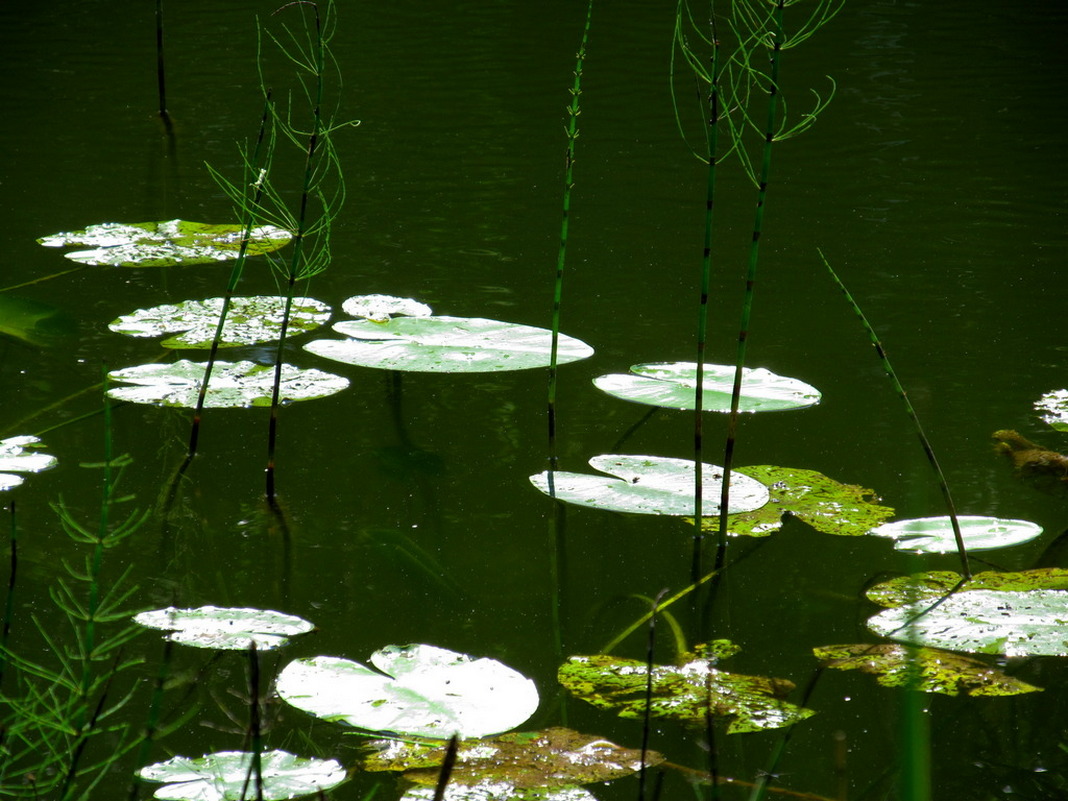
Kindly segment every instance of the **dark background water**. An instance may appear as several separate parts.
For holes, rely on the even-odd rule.
[[[908,421],[862,331],[816,257],[821,247],[876,326],[941,458],[961,512],[1031,519],[1047,530],[1040,541],[986,556],[1000,568],[1032,567],[1066,525],[1065,505],[1016,482],[990,449],[990,432],[1009,427],[1062,451],[1066,442],[1036,418],[1031,403],[1067,382],[1065,304],[1064,6],[1054,3],[854,2],[813,39],[783,56],[783,80],[795,114],[834,77],[838,94],[810,132],[775,147],[749,360],[820,387],[824,401],[813,410],[744,420],[737,463],[799,466],[874,489],[902,516],[942,514],[937,487]],[[386,643],[425,642],[500,659],[536,678],[546,703],[531,725],[556,724],[549,503],[526,480],[545,466],[544,373],[403,377],[399,418],[388,379],[377,372],[327,364],[293,346],[290,361],[346,374],[353,386],[334,398],[287,407],[281,417],[277,480],[292,532],[288,547],[264,518],[261,500],[267,419],[262,411],[209,412],[177,532],[163,543],[154,524],[107,556],[110,577],[133,564],[138,606],[218,604],[275,607],[313,620],[321,630],[278,658],[325,653],[361,660]],[[334,48],[344,79],[339,117],[362,122],[335,135],[350,193],[333,235],[334,264],[308,290],[337,308],[348,295],[377,292],[421,298],[439,312],[547,326],[560,220],[566,103],[585,7],[576,2],[501,2],[341,4]],[[150,4],[48,3],[0,7],[0,209],[5,217],[3,287],[29,282],[70,266],[34,238],[103,221],[230,220],[231,210],[203,163],[239,177],[237,143],[254,136],[260,112],[254,21],[274,4],[250,2],[173,4],[167,8],[168,94],[176,131],[172,143],[157,120],[153,13]],[[589,379],[643,361],[692,360],[706,172],[679,136],[667,86],[674,5],[602,1],[594,10],[584,79],[563,329],[596,347],[595,357],[563,369],[560,396],[561,468],[576,470],[614,445],[644,410],[599,394]],[[15,290],[15,295],[57,306],[76,332],[50,348],[0,341],[0,435],[40,433],[61,464],[15,490],[24,542],[18,611],[60,634],[65,624],[44,590],[78,556],[48,505],[59,498],[91,521],[99,474],[78,464],[101,459],[103,434],[98,410],[100,371],[157,359],[157,345],[109,333],[106,322],[137,308],[222,293],[226,266],[162,270],[89,269]],[[908,562],[882,541],[833,538],[791,521],[726,579],[715,633],[744,647],[732,669],[806,682],[815,669],[812,646],[866,640],[864,584],[885,573],[956,566],[951,556]],[[1047,691],[1017,699],[929,698],[936,798],[1048,798],[1036,783],[1063,773],[1064,667],[1052,658],[1012,667]],[[688,583],[690,533],[678,523],[572,509],[567,518],[565,649],[593,653],[643,609],[633,598]],[[821,712],[795,733],[782,768],[791,789],[834,795],[834,733],[846,733],[850,798],[880,798],[900,744],[898,695],[861,676],[825,676],[809,704]],[[721,173],[710,360],[732,359],[755,194],[734,165]],[[189,414],[127,405],[114,412],[114,446],[136,460],[123,488],[151,507],[182,454]],[[626,442],[626,452],[689,456],[690,415],[661,412]],[[353,743],[291,711],[270,737],[279,748],[309,734],[322,754],[350,758]],[[775,734],[721,741],[724,774],[750,780],[766,762]],[[240,737],[190,723],[152,757],[239,747]],[[571,703],[568,724],[637,747],[638,726]],[[672,726],[661,726],[651,742],[677,762],[700,767],[703,752]],[[389,545],[403,535],[438,562],[445,582],[404,562]],[[214,695],[241,684],[237,658],[212,667]],[[630,798],[635,785],[622,782],[597,795]],[[178,669],[195,670],[203,655],[178,653]],[[710,417],[708,439],[717,450],[724,420]],[[273,279],[257,274],[244,291],[269,291]],[[202,718],[225,722],[207,693]],[[157,658],[151,634],[135,646]],[[622,649],[641,656],[641,635]]]

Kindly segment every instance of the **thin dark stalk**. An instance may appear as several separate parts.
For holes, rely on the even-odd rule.
[[[174,645],[173,641],[164,638],[163,645],[163,653],[158,672],[155,679],[146,722],[136,764],[144,765],[149,763],[152,745],[159,731],[162,705],[166,683],[172,673],[170,669]],[[130,783],[129,801],[136,801],[138,794],[138,783],[139,779],[135,777]]]
[[[14,599],[18,562],[18,532],[16,516],[16,504],[14,500],[9,503],[10,523],[9,548],[9,576],[5,600],[3,624],[0,636],[0,688],[2,688],[4,675],[6,671],[8,646],[14,611]]]
[[[433,798],[433,801],[443,801],[450,778],[456,762],[458,749],[459,738],[457,734],[453,734],[448,743],[439,773],[438,780]]]
[[[835,283],[842,292],[863,326],[894,389],[903,403],[906,411],[912,422],[922,448],[936,476],[944,502],[948,511],[961,565],[964,580],[970,579],[972,575],[966,548],[960,527],[955,504],[947,481],[938,461],[931,444],[925,433],[917,413],[891,364],[886,351],[864,313],[830,265],[822,251],[818,251],[820,257]]]
[[[249,768],[240,798],[245,798],[250,782],[254,782],[256,800],[263,801],[262,750],[261,689],[259,656],[255,641],[251,641],[248,649],[249,671],[249,713],[250,717],[248,735],[251,757]]]
[[[649,618],[646,663],[646,682],[642,729],[639,781],[639,801],[645,801],[646,797],[647,773],[647,759],[651,730],[651,722],[656,635],[656,613],[660,602],[668,590],[665,588],[659,592],[651,605],[651,614]]]
[[[156,24],[157,74],[158,95],[159,103],[159,114],[164,123],[169,125],[169,113],[167,108],[166,91],[166,77],[164,47],[164,23],[163,0],[156,0],[155,20]]]

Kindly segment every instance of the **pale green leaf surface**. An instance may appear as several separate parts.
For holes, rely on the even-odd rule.
[[[625,400],[661,407],[692,410],[696,407],[697,364],[686,362],[654,363],[632,365],[630,374],[608,374],[594,379],[595,386],[609,394]],[[808,407],[819,403],[821,395],[817,389],[797,379],[777,375],[763,368],[743,368],[739,412],[781,411]],[[704,364],[702,406],[704,411],[730,412],[735,367],[726,365]]]
[[[0,491],[10,489],[23,483],[24,478],[14,473],[35,473],[50,469],[58,463],[56,457],[38,451],[41,441],[37,436],[23,435],[0,440]]]
[[[385,322],[394,316],[428,317],[432,315],[432,310],[430,306],[410,298],[402,298],[388,295],[376,294],[349,297],[342,304],[343,311],[351,316],[364,318],[376,322]]]
[[[1034,408],[1040,412],[1041,419],[1057,430],[1068,432],[1068,389],[1060,389],[1047,392],[1034,404]]]
[[[371,662],[377,671],[350,660],[325,656],[296,660],[285,667],[277,680],[277,692],[286,702],[313,715],[368,730],[444,739],[458,733],[463,737],[477,737],[506,731],[522,724],[536,711],[540,699],[534,682],[499,662],[486,658],[477,659],[430,645],[388,646],[372,655]]]
[[[322,357],[345,363],[374,368],[407,371],[461,373],[528,369],[549,366],[550,360],[551,332],[545,329],[479,318],[462,318],[439,316],[407,317],[390,317],[385,323],[368,320],[347,321],[334,324],[334,330],[350,338],[343,340],[316,340],[305,345],[305,349]],[[593,348],[576,339],[561,334],[559,338],[558,363],[563,364],[587,358],[593,354]]]
[[[166,348],[208,348],[212,345],[223,304],[223,297],[201,300],[190,300],[139,310],[116,319],[108,326],[110,330],[135,337],[151,337],[174,334],[161,342]],[[287,299],[277,296],[232,297],[219,347],[246,346],[279,340]],[[317,300],[308,298],[294,298],[288,319],[287,336],[293,336],[318,328],[330,318],[330,306]]]
[[[902,520],[882,524],[871,530],[869,534],[894,540],[894,549],[916,553],[956,553],[958,549],[949,515]],[[979,516],[962,515],[957,518],[966,549],[970,552],[998,549],[1031,541],[1042,534],[1042,527],[1028,521]]]
[[[166,638],[172,641],[196,647],[225,650],[247,650],[253,642],[259,650],[268,650],[285,645],[290,637],[314,630],[313,624],[299,617],[270,610],[207,606],[183,609],[171,607],[143,612],[134,616],[134,621],[141,625],[170,632]]]
[[[517,787],[510,782],[488,780],[472,785],[447,785],[441,801],[597,801],[596,797],[584,789],[576,787]],[[401,797],[400,801],[434,801],[436,788],[424,786],[415,786],[408,789]]]
[[[913,603],[929,602],[949,593],[960,584],[960,591],[979,589],[1006,590],[1025,592],[1032,590],[1068,590],[1068,569],[1053,567],[1011,572],[983,571],[961,584],[961,574],[950,571],[934,571],[891,579],[869,588],[866,593],[868,599],[884,607],[895,607]]]
[[[552,473],[552,489],[549,471],[530,477],[531,482],[542,492],[569,503],[611,511],[639,514],[690,515],[694,514],[694,464],[692,460],[653,456],[606,454],[589,459],[590,466],[613,477],[558,471]],[[735,513],[758,509],[769,501],[769,491],[765,485],[748,476],[736,472],[731,475],[729,511]],[[723,468],[705,463],[702,468],[703,515],[718,515]]]
[[[200,385],[203,381],[205,364],[181,360],[168,364],[146,364],[109,372],[109,380],[134,385],[111,387],[106,394],[114,399],[144,404],[189,408],[195,408]],[[204,405],[210,408],[244,408],[252,406],[269,406],[271,402],[275,370],[274,366],[242,361],[237,363],[215,362]],[[314,369],[300,369],[284,363],[282,367],[280,398],[282,403],[326,397],[344,390],[350,384],[346,378]]]
[[[89,226],[82,230],[55,234],[37,239],[40,244],[51,247],[88,246],[94,249],[65,253],[66,258],[89,265],[135,267],[189,265],[236,259],[245,227],[234,224],[212,224],[175,220],[127,224],[119,223],[104,223]],[[258,255],[279,249],[290,241],[291,233],[270,225],[252,229],[247,255]]]
[[[255,788],[255,781],[249,782],[252,753],[236,751],[225,751],[194,758],[180,756],[142,768],[138,773],[143,780],[168,783],[154,791],[154,797],[174,801],[239,801],[249,798],[249,787]],[[284,751],[275,750],[261,753],[261,771],[263,778],[263,798],[267,801],[296,798],[320,793],[341,784],[347,777],[346,771],[337,761],[302,758]]]

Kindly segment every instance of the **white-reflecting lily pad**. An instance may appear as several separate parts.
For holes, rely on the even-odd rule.
[[[314,630],[313,624],[299,617],[269,610],[204,606],[184,609],[171,607],[143,612],[134,616],[134,621],[146,627],[169,631],[165,639],[196,647],[224,650],[247,650],[253,642],[258,650],[268,650],[285,645],[290,637]]]
[[[24,477],[14,473],[36,473],[52,468],[58,463],[56,457],[36,451],[41,446],[39,437],[24,435],[0,440],[0,491],[11,489],[23,483]]]
[[[483,372],[527,369],[548,366],[550,362],[551,332],[545,329],[479,318],[461,318],[441,316],[407,317],[390,317],[385,323],[366,320],[338,322],[333,326],[334,330],[350,338],[343,340],[317,340],[304,345],[305,349],[322,357],[350,364],[383,369],[428,372]],[[563,364],[587,358],[593,354],[593,349],[579,340],[562,335],[559,339],[558,363]]]
[[[394,316],[428,317],[432,315],[432,310],[430,306],[410,298],[402,298],[388,295],[376,294],[349,297],[344,301],[342,307],[344,312],[354,317],[364,318],[376,322],[385,322]]]
[[[189,300],[136,311],[118,318],[108,325],[111,331],[137,337],[152,337],[181,332],[162,341],[163,346],[169,348],[209,348],[214,338],[224,298],[211,298],[203,300]],[[277,296],[232,297],[219,347],[245,346],[278,340],[287,299]],[[329,320],[331,310],[327,304],[311,298],[295,298],[291,307],[286,336],[293,336],[318,328]]]
[[[949,515],[895,521],[881,525],[870,530],[870,534],[894,540],[894,549],[918,553],[956,553],[958,549]],[[1043,528],[1029,521],[965,515],[957,518],[966,549],[970,551],[991,550],[1028,542],[1041,535]]]
[[[622,399],[653,406],[693,410],[696,404],[697,364],[687,362],[634,364],[630,374],[609,374],[594,379],[595,386],[609,394]],[[817,389],[797,379],[777,375],[763,368],[743,368],[739,411],[744,412],[779,411],[809,407],[819,403],[822,395]],[[735,366],[704,364],[702,408],[706,411],[730,412]]]
[[[597,801],[596,797],[589,792],[579,787],[518,787],[507,781],[486,780],[486,781],[471,785],[449,784],[445,789],[441,801]],[[436,796],[436,787],[415,786],[410,788],[401,796],[400,801],[433,801]]]
[[[912,644],[951,650],[1011,656],[1068,656],[1068,591],[1054,590],[1005,591],[977,589],[957,592],[933,607],[929,600],[884,610],[868,620],[868,626],[876,634]]]
[[[557,471],[552,472],[552,490],[549,470],[529,478],[541,492],[569,503],[612,511],[639,514],[694,515],[694,464],[692,460],[652,456],[604,454],[588,460],[591,466],[616,478],[588,474]],[[736,471],[731,474],[729,513],[749,512],[765,505],[770,498],[768,487],[756,480]],[[702,510],[704,516],[718,515],[723,471],[721,467],[705,463],[702,467]]]
[[[255,781],[250,779],[251,753],[227,750],[195,758],[180,756],[142,768],[138,773],[143,780],[169,783],[155,790],[154,797],[174,801],[240,801],[255,797]],[[263,798],[268,801],[297,798],[322,793],[344,782],[347,777],[346,770],[335,760],[301,758],[284,751],[275,750],[261,753],[261,773],[263,780]]]
[[[40,244],[51,247],[74,246],[88,246],[94,249],[65,253],[66,258],[85,264],[130,267],[189,265],[236,259],[245,227],[235,224],[211,224],[176,220],[127,224],[107,223],[92,225],[83,230],[55,234],[37,239]],[[262,226],[252,229],[246,255],[259,255],[279,249],[290,241],[291,233],[272,226]]]
[[[1040,418],[1057,430],[1068,432],[1068,389],[1059,389],[1046,393],[1034,404],[1034,408],[1041,413]]]
[[[146,364],[109,372],[109,381],[130,383],[135,386],[109,388],[107,394],[112,398],[136,403],[187,408],[195,408],[200,385],[203,381],[205,364],[181,360],[168,364]],[[212,408],[240,408],[271,405],[275,366],[242,361],[237,363],[215,362],[204,406]],[[349,382],[346,378],[314,369],[300,369],[284,363],[282,369],[280,399],[283,403],[327,397],[347,388]]]
[[[374,653],[370,661],[377,671],[350,660],[325,656],[294,660],[278,676],[276,691],[286,702],[313,715],[368,730],[445,739],[458,732],[461,737],[479,737],[506,731],[522,724],[536,711],[540,699],[534,682],[499,662],[486,658],[477,659],[430,645],[388,646]]]

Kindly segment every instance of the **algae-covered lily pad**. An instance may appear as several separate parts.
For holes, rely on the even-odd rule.
[[[690,725],[703,726],[707,714],[729,720],[728,733],[751,732],[788,726],[810,717],[815,712],[782,700],[795,687],[792,682],[783,679],[727,673],[714,667],[716,661],[700,649],[697,654],[688,655],[681,665],[654,665],[652,671],[652,695],[650,709],[653,716],[671,718]],[[642,718],[645,713],[648,672],[646,662],[605,655],[571,657],[558,671],[558,679],[571,693],[597,707],[616,710],[621,717]]]
[[[37,436],[23,435],[0,440],[0,491],[11,489],[23,483],[24,477],[14,473],[35,473],[50,469],[58,463],[56,457],[40,452],[41,442]]]
[[[602,738],[583,734],[564,728],[550,728],[543,731],[510,733],[491,738],[464,740],[459,745],[449,783],[473,787],[482,782],[506,783],[516,789],[539,788],[557,788],[608,781],[638,772],[641,768],[641,751],[622,748]],[[363,767],[370,771],[404,771],[404,778],[416,784],[433,786],[437,782],[446,747],[393,739],[369,742],[370,747],[378,749],[363,760]],[[658,765],[665,759],[657,752],[646,752],[646,767]]]
[[[873,491],[856,485],[842,484],[816,471],[767,465],[740,467],[734,472],[748,476],[768,487],[770,502],[756,510],[729,515],[728,520],[728,534],[734,536],[768,536],[781,528],[784,515],[792,515],[818,531],[839,536],[859,536],[893,515],[894,509],[876,504],[879,499]],[[704,519],[701,527],[706,530],[717,530],[719,523],[717,519]]]
[[[531,482],[542,492],[569,503],[612,511],[639,514],[692,515],[694,511],[694,464],[692,460],[653,456],[606,454],[588,460],[591,466],[613,477],[558,471],[552,471],[552,488],[548,471],[530,477]],[[729,510],[732,514],[760,508],[769,501],[769,489],[757,480],[735,472],[731,477]],[[703,511],[704,515],[718,515],[723,469],[711,464],[702,464]]]
[[[870,534],[894,540],[896,550],[918,553],[956,553],[958,549],[949,515],[903,520],[883,524],[871,529]],[[1031,541],[1042,534],[1042,527],[1028,521],[964,515],[957,518],[966,549],[970,552],[997,549]]]
[[[181,360],[168,364],[146,364],[109,372],[109,380],[134,385],[109,388],[107,394],[112,398],[136,403],[187,408],[195,408],[200,385],[204,379],[205,364]],[[253,406],[269,406],[271,402],[275,370],[274,366],[243,361],[235,363],[215,362],[204,405],[211,408],[243,408]],[[300,369],[284,363],[282,367],[280,398],[282,403],[327,397],[345,389],[349,383],[346,378],[314,369]]]
[[[231,260],[237,258],[245,226],[234,224],[213,224],[176,220],[136,223],[104,223],[89,226],[82,230],[55,234],[37,239],[40,244],[51,247],[80,246],[93,249],[65,253],[66,258],[85,264],[130,267],[189,265]],[[258,255],[277,250],[289,242],[292,234],[274,226],[262,226],[252,229],[246,254]]]
[[[488,780],[471,785],[449,784],[440,797],[440,801],[598,801],[596,797],[581,787],[561,787],[555,788],[533,787],[517,787],[506,781],[497,781]],[[415,785],[409,788],[398,801],[438,801],[435,787]]]
[[[108,327],[113,331],[135,337],[152,337],[175,333],[160,343],[166,348],[210,348],[213,342],[224,298],[211,298],[203,300],[190,300],[139,310],[115,319]],[[280,336],[287,298],[275,296],[232,297],[219,347],[247,346],[277,340]],[[290,309],[286,336],[293,336],[320,327],[330,318],[330,306],[320,301],[308,298],[295,298]]]
[[[388,646],[374,653],[369,661],[377,670],[349,660],[324,656],[296,660],[285,667],[277,679],[277,692],[286,702],[313,715],[368,730],[444,739],[457,733],[462,737],[477,737],[502,732],[519,726],[535,712],[540,699],[533,681],[494,659],[477,659],[430,645]]]
[[[1041,419],[1059,431],[1068,432],[1068,389],[1060,389],[1047,392],[1034,404],[1034,408],[1041,413]]]
[[[954,571],[934,571],[891,579],[869,588],[865,594],[868,599],[884,607],[896,607],[914,603],[930,603],[956,589],[960,591],[983,589],[1026,592],[1032,590],[1068,590],[1068,568],[1039,568],[1030,570],[1007,572],[985,571],[974,575],[966,582],[961,582],[962,576]]]
[[[197,608],[180,609],[173,607],[143,612],[134,616],[134,621],[143,626],[168,631],[165,639],[196,647],[224,650],[247,650],[253,642],[258,650],[268,650],[285,645],[290,637],[314,630],[313,624],[299,617],[269,610],[204,606]]]
[[[868,628],[876,634],[912,644],[974,653],[1001,654],[1007,656],[1068,656],[1068,591],[1040,589],[1024,591],[976,589],[956,592],[936,605],[926,600],[884,610],[868,620]]]
[[[462,318],[442,316],[398,316],[379,322],[368,319],[335,323],[334,330],[350,338],[343,340],[316,340],[305,345],[306,350],[326,358],[344,363],[390,370],[456,373],[516,370],[543,367],[550,365],[551,332],[545,329],[480,318]],[[594,352],[591,346],[562,334],[559,338],[558,363],[563,364],[587,358]]]
[[[622,399],[653,406],[692,410],[696,407],[697,364],[687,362],[638,364],[632,366],[629,374],[608,374],[594,379],[595,386],[609,394]],[[819,403],[822,395],[817,389],[797,379],[777,375],[763,368],[743,368],[739,411],[744,412],[765,412],[805,408]],[[703,392],[702,406],[704,411],[730,412],[735,366],[705,364],[702,378]]]
[[[256,796],[255,780],[251,777],[252,753],[237,751],[211,753],[197,759],[180,756],[142,768],[138,773],[143,780],[168,783],[154,791],[155,798],[177,801],[239,801]],[[263,780],[263,799],[270,801],[296,798],[321,793],[343,783],[347,777],[346,770],[335,760],[301,758],[284,751],[275,750],[261,753],[261,772]]]
[[[343,302],[342,307],[344,312],[354,317],[360,317],[376,322],[385,322],[395,316],[427,317],[432,315],[432,310],[430,306],[410,298],[403,298],[379,294],[352,296]]]
[[[827,667],[842,670],[857,670],[876,675],[879,684],[891,687],[903,687],[924,692],[957,695],[961,693],[978,696],[1006,696],[1041,691],[1041,689],[1010,676],[983,661],[944,650],[931,648],[914,648],[892,644],[845,644],[813,648],[815,656]]]

